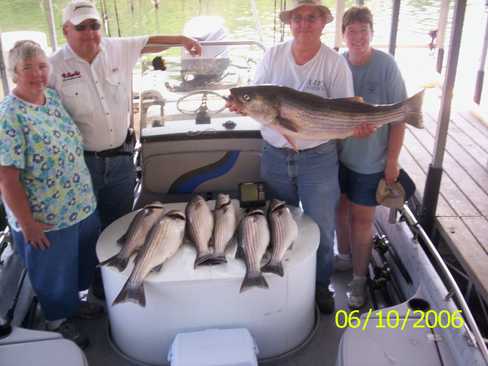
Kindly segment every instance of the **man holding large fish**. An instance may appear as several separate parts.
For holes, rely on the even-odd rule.
[[[261,175],[271,195],[297,207],[301,201],[305,213],[312,217],[319,226],[321,238],[317,255],[316,300],[322,313],[332,313],[334,309],[333,293],[329,290],[330,278],[333,268],[333,254],[335,219],[335,212],[339,198],[338,171],[338,161],[335,141],[325,139],[309,140],[298,138],[288,139],[273,128],[263,126],[262,131],[264,142],[261,164]],[[321,42],[320,38],[325,25],[333,20],[330,10],[321,4],[321,0],[297,0],[289,2],[289,9],[280,13],[280,18],[285,24],[289,24],[293,37],[290,41],[274,46],[267,51],[256,72],[255,84],[268,84],[281,85],[327,98],[344,98],[353,96],[353,87],[351,74],[346,61],[335,52]],[[235,96],[231,96],[228,105],[231,110],[245,112],[243,102]]]

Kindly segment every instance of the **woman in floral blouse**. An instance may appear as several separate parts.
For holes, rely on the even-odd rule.
[[[16,247],[26,266],[32,284],[47,320],[47,328],[61,333],[82,347],[88,345],[88,339],[80,333],[69,319],[80,313],[79,291],[89,288],[97,262],[95,247],[100,228],[90,176],[84,160],[81,136],[76,126],[62,105],[56,91],[46,88],[49,71],[49,65],[43,50],[33,41],[19,41],[9,53],[9,70],[16,85],[12,92],[0,104],[0,190]],[[92,312],[101,310],[90,308]]]

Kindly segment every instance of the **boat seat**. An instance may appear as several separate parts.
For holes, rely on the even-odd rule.
[[[0,365],[31,366],[31,365],[42,366],[62,366],[66,365],[75,366],[89,366],[84,354],[78,346],[74,342],[64,339],[59,333],[42,331],[37,331],[14,327],[12,332],[8,337],[0,339]]]

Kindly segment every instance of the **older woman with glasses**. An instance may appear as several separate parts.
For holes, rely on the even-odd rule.
[[[88,339],[80,333],[68,319],[78,315],[86,317],[99,315],[103,308],[80,302],[79,291],[87,289],[91,281],[97,261],[95,247],[100,225],[96,211],[96,202],[89,173],[83,157],[82,139],[78,129],[62,105],[58,95],[54,90],[46,88],[50,67],[44,51],[33,41],[20,41],[10,50],[8,64],[15,86],[11,93],[0,104],[0,183],[1,197],[7,211],[8,220],[16,247],[27,268],[32,285],[47,321],[47,329],[60,332],[83,348],[88,344]]]

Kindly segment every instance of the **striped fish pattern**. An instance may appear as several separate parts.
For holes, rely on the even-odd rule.
[[[246,265],[246,273],[243,281],[241,285],[240,293],[254,286],[264,288],[269,287],[261,272],[261,262],[268,246],[270,241],[270,233],[266,217],[261,209],[256,209],[249,212],[246,217],[242,220],[239,230],[239,234],[238,257],[244,258]]]
[[[227,262],[225,255],[225,249],[233,237],[237,226],[238,221],[236,207],[233,205],[229,195],[225,194],[219,193],[215,204],[214,217],[215,227],[214,225],[213,240],[213,244],[214,250],[212,260],[215,264]]]
[[[187,221],[187,232],[189,237],[196,246],[197,254],[194,264],[194,268],[203,264],[212,264],[211,260],[213,256],[210,250],[209,246],[214,227],[214,217],[206,201],[200,195],[196,195],[190,200],[185,209]]]
[[[164,208],[161,202],[156,201],[145,206],[136,214],[130,224],[128,229],[124,235],[116,242],[122,246],[122,247],[118,254],[100,263],[99,266],[105,265],[110,266],[115,266],[121,273],[126,267],[130,257],[133,254],[143,246],[147,235],[153,224],[161,218],[164,213]]]
[[[373,105],[363,102],[360,97],[332,99],[327,99],[313,94],[302,92],[286,87],[270,85],[259,85],[255,86],[231,88],[230,100],[235,101],[241,105],[241,111],[264,125],[273,128],[292,141],[297,138],[317,140],[322,139],[342,139],[353,136],[355,128],[366,122],[379,127],[388,123],[404,122],[419,128],[423,128],[422,105],[424,90],[399,103],[388,105]]]
[[[186,220],[185,215],[182,211],[172,210],[165,215],[157,222],[152,227],[147,237],[146,242],[139,252],[135,260],[135,266],[130,276],[120,292],[113,302],[113,305],[129,301],[138,304],[144,308],[146,304],[146,300],[144,288],[144,280],[151,271],[159,271],[166,260],[167,260],[175,254],[183,242]]]
[[[286,252],[296,240],[298,235],[298,227],[289,209],[284,201],[273,199],[270,204],[269,209],[268,218],[271,234],[271,260],[260,270],[263,272],[268,272],[276,274],[282,277],[284,276],[284,272],[282,262]]]

